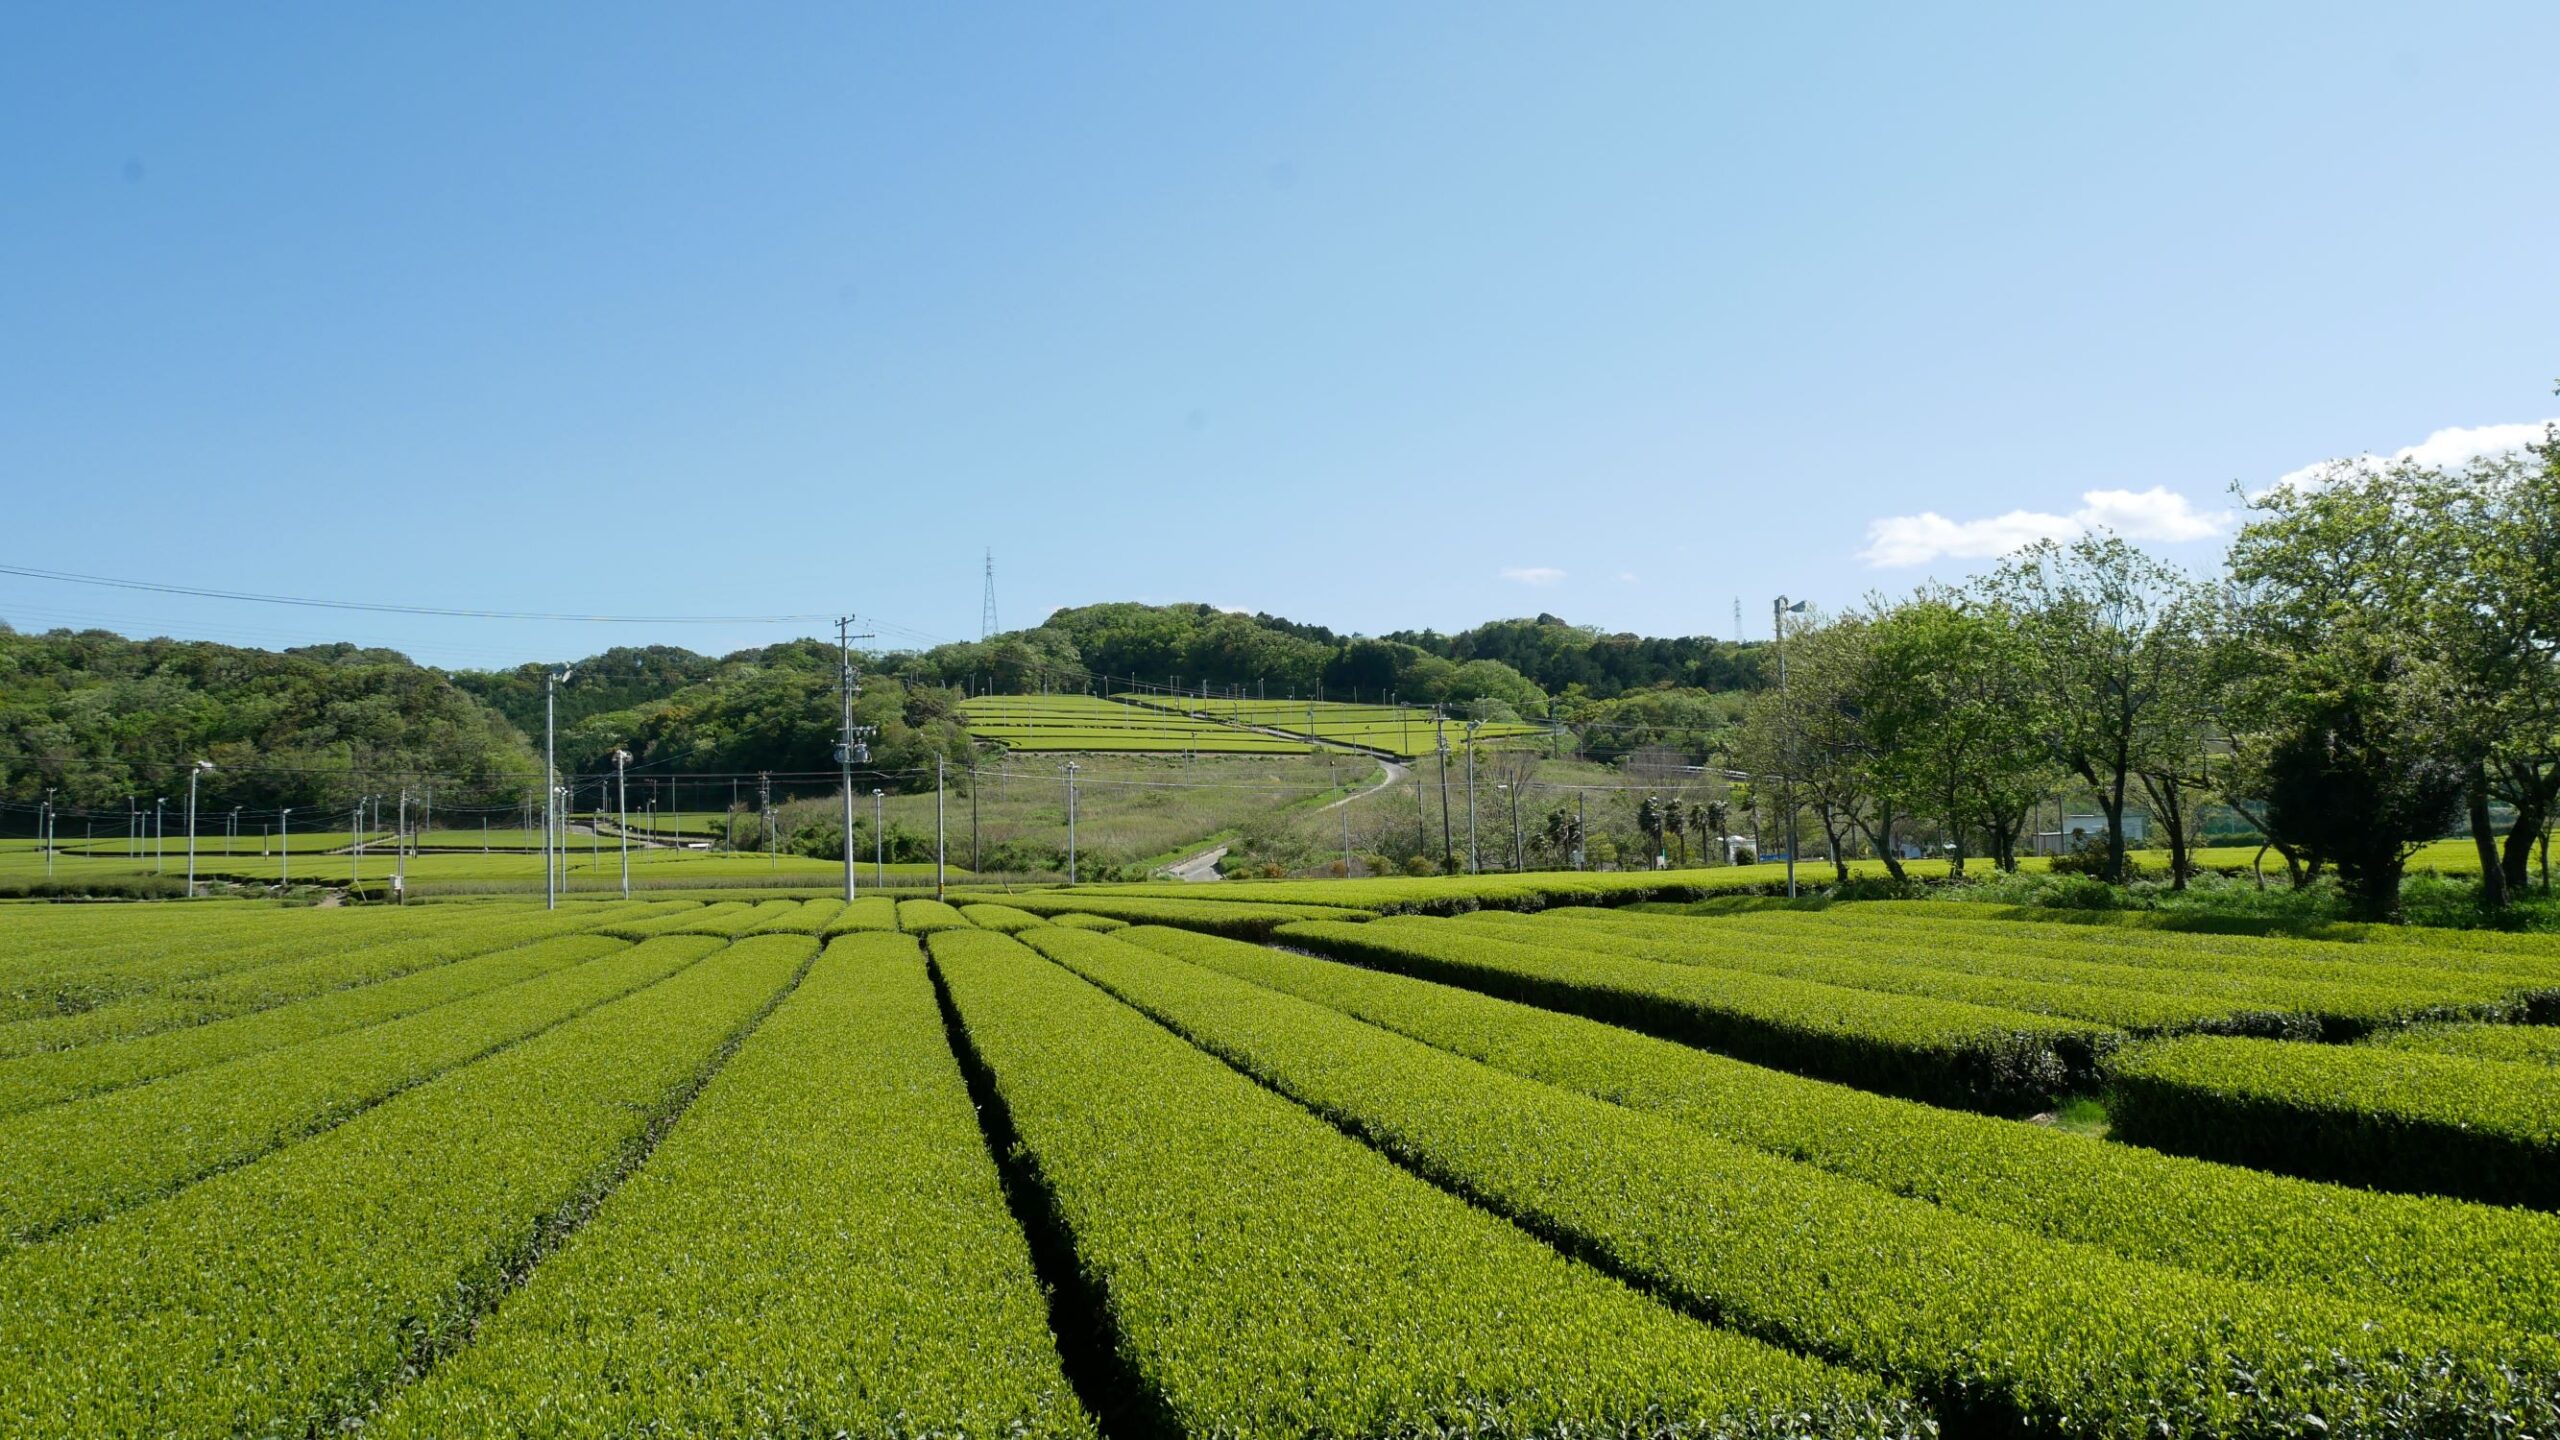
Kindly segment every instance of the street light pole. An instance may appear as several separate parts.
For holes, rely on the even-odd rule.
[[[194,899],[196,878],[195,849],[197,818],[198,783],[201,774],[214,769],[210,760],[199,760],[189,772],[189,787],[186,808],[187,898]]]
[[[556,763],[556,688],[574,673],[574,666],[564,666],[561,670],[545,676],[545,809],[544,852],[547,910],[557,910],[559,882],[554,866],[555,854],[561,847],[561,831]]]
[[[617,747],[612,756],[615,765],[616,789],[617,827],[619,837],[622,897],[627,900],[630,896],[629,843],[627,820],[627,785],[625,768],[631,757],[627,751]]]
[[[1798,816],[1793,790],[1793,757],[1786,741],[1792,731],[1793,717],[1787,713],[1787,675],[1784,642],[1784,616],[1790,613],[1804,613],[1808,602],[1790,602],[1783,594],[1773,600],[1773,642],[1778,664],[1783,722],[1780,727],[1783,773],[1781,777],[1787,812],[1787,892],[1790,899],[1797,897],[1796,859],[1798,847]]]
[[[1077,884],[1077,798],[1076,779],[1078,768],[1077,762],[1069,761],[1066,766],[1067,798],[1066,814],[1068,842],[1068,869],[1067,884],[1072,887]]]

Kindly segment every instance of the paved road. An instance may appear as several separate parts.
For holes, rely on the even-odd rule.
[[[1227,845],[1221,844],[1185,858],[1166,868],[1164,872],[1169,878],[1188,883],[1208,883],[1223,880],[1217,868],[1230,849]],[[1385,773],[1382,779],[1371,786],[1319,807],[1319,812],[1328,811],[1383,792],[1410,774],[1408,767],[1393,761],[1381,760]]]

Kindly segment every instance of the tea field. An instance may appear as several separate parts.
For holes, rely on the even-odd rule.
[[[1670,876],[1529,876],[828,897],[480,898],[322,908],[243,902],[0,905],[0,1425],[9,1435],[1922,1437],[2542,1436],[2560,1426],[2559,942],[2339,928],[2318,941],[2034,919],[1989,906],[1924,901],[1682,914],[1636,911]]]

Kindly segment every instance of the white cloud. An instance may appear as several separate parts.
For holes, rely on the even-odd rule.
[[[2405,462],[2427,467],[2457,467],[2480,457],[2515,451],[2543,441],[2551,420],[2470,427],[2448,427],[2435,431],[2419,444],[2404,447],[2387,456],[2368,453],[2319,462],[2296,469],[2278,478],[2276,488],[2321,484],[2332,469],[2339,466],[2381,468]]]
[[[1974,560],[1999,558],[2043,539],[2064,540],[2095,530],[2109,530],[2128,539],[2172,542],[2199,540],[2222,532],[2228,516],[2200,512],[2187,497],[2157,486],[2143,491],[2095,490],[2083,493],[2081,507],[2066,515],[2017,509],[1995,517],[1958,521],[1933,512],[1876,519],[1868,527],[1869,544],[1859,557],[1873,568],[1898,568],[1926,564],[1942,558]]]
[[[1620,571],[1615,578],[1620,582],[1626,584],[1634,584],[1639,583],[1639,578],[1635,572],[1629,571]]]
[[[1535,586],[1552,586],[1566,578],[1566,571],[1550,567],[1505,567],[1499,571],[1500,577],[1514,582]]]

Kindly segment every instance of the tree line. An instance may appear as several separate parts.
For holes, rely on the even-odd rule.
[[[1935,586],[1791,628],[1775,656],[1781,680],[1750,700],[1732,757],[1827,837],[1834,857],[1870,848],[1899,876],[1899,837],[1924,820],[1948,840],[1959,870],[1969,852],[2012,868],[2033,809],[2061,783],[2086,787],[2105,819],[2101,874],[2119,882],[2127,874],[2125,814],[2137,805],[2162,828],[2174,885],[2191,873],[2197,814],[2206,802],[2226,804],[2258,828],[2299,885],[2331,870],[2361,915],[2396,919],[2401,878],[2414,848],[2459,826],[2479,847],[2484,904],[2502,908],[2522,886],[2560,798],[2560,433],[2540,446],[2451,466],[2348,464],[2252,498],[2221,574],[2197,578],[2109,534],[2039,544],[1966,587]]]

